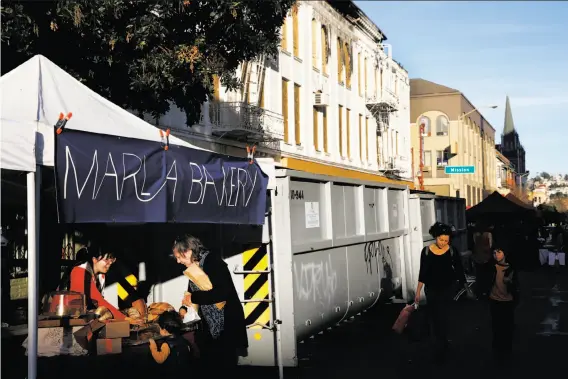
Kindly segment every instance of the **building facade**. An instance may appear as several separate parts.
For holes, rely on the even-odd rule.
[[[246,146],[255,146],[256,157],[274,157],[277,166],[320,174],[376,181],[383,181],[411,185],[410,144],[410,95],[408,72],[391,57],[392,48],[385,44],[386,36],[352,1],[299,1],[288,14],[281,29],[282,37],[279,54],[275,57],[261,57],[253,62],[242,64],[238,72],[243,85],[241,91],[227,91],[216,77],[214,81],[214,97],[204,105],[200,123],[189,130],[185,125],[185,116],[175,108],[159,120],[160,126],[172,128],[172,133],[207,148],[227,154],[246,156]]]
[[[495,130],[470,101],[460,91],[422,79],[411,79],[411,139],[415,184],[419,187],[422,180],[424,189],[440,195],[465,198],[467,206],[474,206],[496,189],[495,134]],[[445,166],[475,166],[474,174],[446,174]],[[420,124],[424,124],[423,133],[420,132]]]
[[[497,191],[501,194],[505,196],[510,193],[515,191],[517,184],[517,175],[514,167],[508,159],[496,149],[496,185]]]
[[[507,95],[506,102],[504,125],[503,133],[501,137],[501,144],[497,147],[503,155],[511,162],[519,176],[519,184],[524,187],[529,173],[526,171],[525,152],[523,145],[521,144],[519,136],[515,128],[509,98]]]

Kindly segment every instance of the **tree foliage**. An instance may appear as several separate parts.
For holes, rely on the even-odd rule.
[[[89,87],[122,107],[152,114],[155,118],[168,112],[170,101],[186,113],[188,126],[199,121],[201,105],[213,91],[213,75],[219,75],[221,82],[230,89],[238,88],[239,83],[234,74],[239,64],[263,54],[275,54],[280,38],[279,30],[286,14],[296,0],[151,0],[145,1],[123,0],[65,0],[41,2],[39,1],[2,1],[1,47],[2,51],[2,72],[7,72],[37,54],[42,54]]]

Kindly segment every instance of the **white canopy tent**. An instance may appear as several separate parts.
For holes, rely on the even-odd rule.
[[[1,168],[33,172],[36,165],[54,166],[53,128],[61,113],[72,112],[73,115],[66,128],[88,132],[154,141],[160,141],[159,129],[99,95],[78,81],[44,56],[37,55],[0,78],[0,85],[2,97],[0,146],[1,150]],[[199,150],[203,149],[171,135],[169,143]]]
[[[109,101],[88,88],[45,57],[37,55],[0,78],[1,100],[0,147],[0,169],[27,171],[28,266],[28,379],[37,379],[37,353],[38,287],[38,270],[39,198],[41,178],[36,170],[37,166],[54,166],[54,127],[61,113],[72,112],[72,117],[65,128],[89,132],[161,142],[159,129]],[[205,150],[173,136],[169,136],[169,143],[199,150]]]

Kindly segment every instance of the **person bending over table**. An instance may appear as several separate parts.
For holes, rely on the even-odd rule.
[[[69,290],[85,294],[86,301],[88,310],[94,310],[101,306],[107,308],[112,314],[114,319],[123,320],[127,317],[120,312],[117,308],[104,299],[105,277],[113,263],[117,260],[114,255],[107,247],[102,247],[101,249],[87,248],[86,255],[86,262],[75,266],[71,271],[69,281]]]
[[[203,290],[190,279],[188,289],[183,299],[180,314],[183,318],[188,307],[197,305],[199,314],[204,326],[197,331],[196,340],[204,368],[208,369],[217,368],[228,372],[237,365],[239,353],[248,348],[248,340],[243,308],[232,280],[231,274],[226,264],[218,253],[209,252],[203,245],[199,239],[189,235],[176,238],[172,248],[174,257],[178,264],[184,265],[188,270],[203,271],[209,279],[212,288],[208,290]]]

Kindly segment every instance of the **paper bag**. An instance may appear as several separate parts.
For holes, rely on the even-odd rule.
[[[194,322],[202,320],[201,319],[194,307],[189,307],[183,319],[183,323],[189,323]]]
[[[189,267],[184,271],[184,275],[186,275],[200,290],[204,291],[208,291],[213,288],[212,284],[209,278],[205,272],[198,266],[194,264]],[[218,309],[223,309],[226,302],[221,302],[216,304]],[[197,312],[198,306],[194,304],[195,309]]]

